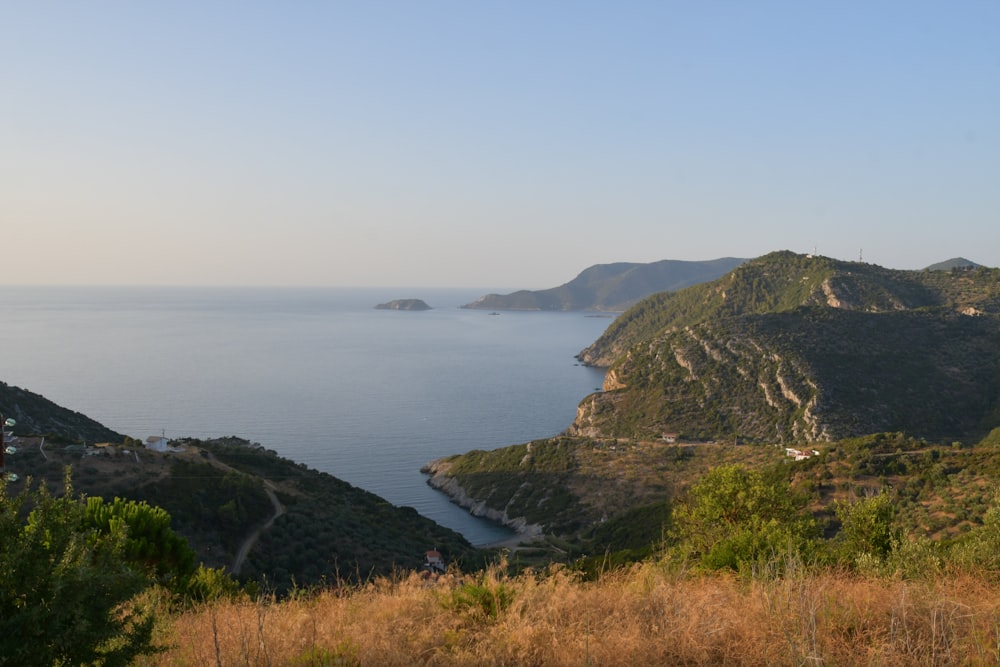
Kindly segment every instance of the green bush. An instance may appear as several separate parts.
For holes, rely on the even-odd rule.
[[[998,498],[984,516],[982,525],[970,531],[957,540],[952,546],[949,555],[951,562],[958,566],[968,569],[1000,572],[1000,498]]]
[[[64,496],[55,499],[42,484],[36,491],[27,484],[19,496],[9,496],[6,482],[0,481],[0,600],[0,662],[13,665],[74,665],[78,664],[129,665],[136,657],[157,652],[152,640],[154,617],[133,601],[137,595],[151,585],[150,577],[127,556],[127,532],[122,521],[111,524],[106,531],[95,527],[88,521],[86,503],[74,496],[67,476]]]
[[[834,547],[840,561],[846,564],[856,563],[858,558],[863,556],[867,559],[884,560],[892,550],[894,545],[899,543],[901,538],[899,531],[894,528],[893,523],[895,512],[893,502],[888,493],[883,491],[875,495],[860,499],[852,503],[841,502],[835,505],[835,513],[841,523],[841,528],[836,538]]]
[[[707,569],[726,569],[739,570],[774,562],[776,558],[784,559],[791,554],[799,558],[812,558],[816,526],[812,518],[805,515],[798,501],[791,493],[787,482],[767,479],[761,472],[738,465],[724,465],[712,470],[693,486],[687,499],[675,506],[672,516],[673,525],[671,536],[675,541],[674,552],[685,554]]]
[[[498,574],[506,569],[506,563],[502,562],[478,574],[474,580],[464,583],[456,588],[452,589],[442,603],[445,608],[456,610],[465,611],[473,615],[490,620],[497,620],[513,601],[514,597],[514,591],[506,582],[506,578]]]
[[[147,570],[157,582],[180,591],[186,584],[186,579],[195,572],[196,555],[186,540],[171,529],[171,517],[165,510],[145,503],[116,498],[109,504],[99,497],[88,497],[86,501],[86,523],[104,533],[109,533],[119,528],[124,528],[126,536],[125,545],[125,555],[134,564]]]

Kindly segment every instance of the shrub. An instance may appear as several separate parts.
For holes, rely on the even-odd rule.
[[[873,558],[880,561],[885,559],[892,550],[894,544],[898,544],[901,538],[898,531],[893,528],[894,510],[893,502],[888,493],[883,491],[875,495],[860,499],[852,503],[839,502],[835,507],[835,512],[841,523],[841,529],[837,535],[835,549],[840,561],[849,564],[855,563],[859,557]]]
[[[74,498],[67,474],[64,496],[55,499],[43,485],[33,491],[29,483],[18,497],[8,496],[6,482],[0,481],[0,599],[0,661],[23,665],[83,664],[126,665],[139,656],[157,652],[152,640],[153,616],[134,602],[134,597],[151,585],[150,579],[126,557],[126,530],[120,522],[101,531],[88,523],[84,501]]]
[[[787,482],[767,480],[760,472],[737,465],[727,465],[714,468],[692,487],[688,499],[674,507],[672,536],[677,542],[675,549],[696,559],[707,569],[728,569],[739,570],[752,565],[762,565],[788,555],[809,556],[812,550],[816,529],[815,522],[801,513]]]
[[[508,567],[505,561],[478,574],[474,580],[463,584],[451,590],[442,603],[445,608],[452,610],[466,611],[472,615],[496,621],[514,600],[514,591],[507,581],[507,576],[500,574]]]

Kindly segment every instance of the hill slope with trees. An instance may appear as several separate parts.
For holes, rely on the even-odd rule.
[[[125,436],[110,429],[83,414],[58,405],[41,395],[19,387],[0,382],[0,414],[5,418],[13,418],[17,424],[12,428],[14,434],[30,434],[51,436],[69,441],[90,442],[123,442]]]
[[[1000,269],[960,266],[947,270],[897,271],[866,264],[778,252],[748,262],[716,281],[649,297],[621,315],[598,341],[579,354],[586,363],[609,367],[604,389],[583,399],[574,422],[558,437],[486,452],[474,451],[433,462],[426,467],[430,482],[479,512],[499,516],[511,526],[536,525],[565,551],[644,550],[669,526],[673,507],[713,468],[739,464],[781,480],[805,499],[798,511],[816,516],[822,534],[837,534],[836,504],[891,489],[893,502],[906,513],[902,534],[942,539],[979,526],[992,498],[1000,404]],[[797,462],[785,455],[787,449],[803,459]]]
[[[595,437],[657,438],[669,432],[696,439],[740,438],[784,442],[824,441],[884,431],[902,431],[927,438],[975,438],[1000,424],[1000,270],[982,268],[947,271],[897,271],[866,264],[779,252],[748,262],[721,279],[676,292],[650,296],[620,316],[596,342],[578,355],[583,362],[609,368],[603,392],[584,399],[570,433]]]
[[[57,494],[63,489],[66,468],[70,468],[75,491],[111,502],[118,498],[147,503],[170,513],[173,527],[193,548],[199,561],[209,567],[231,569],[246,538],[262,531],[237,575],[244,581],[265,581],[277,591],[329,581],[391,573],[396,568],[420,569],[426,550],[437,549],[450,561],[474,563],[479,553],[461,535],[422,516],[411,508],[397,506],[337,478],[278,456],[275,452],[236,437],[207,440],[183,439],[173,441],[175,451],[157,452],[31,392],[4,385],[0,397],[5,414],[18,415],[16,454],[6,457],[7,469],[21,478],[7,487],[12,495],[30,479]],[[268,494],[273,494],[284,510],[277,514]],[[99,448],[88,446],[99,439],[110,444]]]

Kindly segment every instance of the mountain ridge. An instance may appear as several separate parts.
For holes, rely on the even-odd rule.
[[[675,293],[652,295],[616,319],[600,338],[577,355],[583,363],[609,368],[602,392],[584,399],[569,434],[657,437],[660,432],[680,432],[696,438],[744,437],[791,442],[825,440],[896,430],[932,437],[967,437],[998,426],[1000,383],[1000,270],[904,271],[781,251],[747,262],[720,279]]]
[[[558,287],[541,290],[521,290],[504,295],[489,294],[461,307],[472,309],[550,311],[578,311],[621,312],[637,301],[656,292],[673,291],[717,278],[747,260],[729,257],[703,261],[665,260],[648,263],[620,262],[594,265],[582,271],[572,280]]]

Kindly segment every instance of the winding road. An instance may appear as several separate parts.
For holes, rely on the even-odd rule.
[[[233,577],[238,575],[249,552],[259,539],[262,532],[270,528],[276,519],[287,511],[276,495],[274,485],[270,480],[262,479],[265,492],[269,498],[274,509],[273,515],[261,526],[257,528],[245,538],[238,551],[230,568],[230,572]],[[206,452],[210,461],[216,466],[239,474],[244,473],[220,461],[210,452]]]
[[[247,556],[250,550],[258,540],[262,532],[270,528],[276,519],[285,513],[285,507],[282,505],[273,489],[273,485],[269,480],[264,480],[265,490],[274,508],[274,513],[263,526],[256,529],[244,540],[233,561],[230,571],[233,576],[238,575]]]

